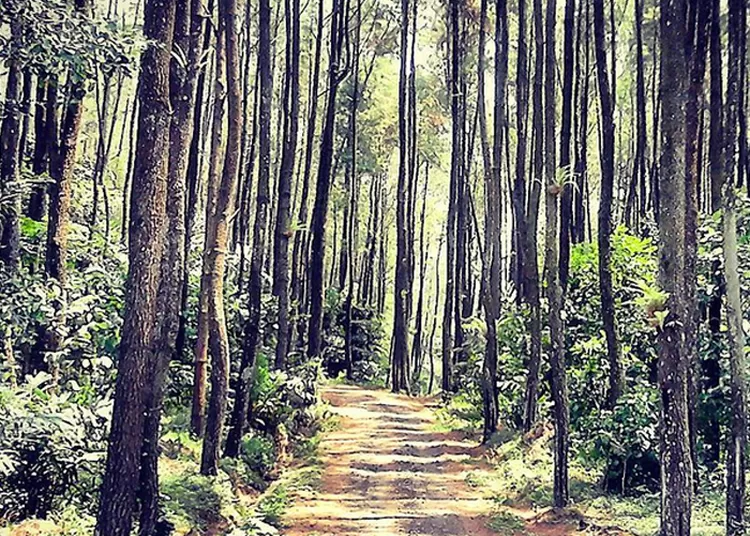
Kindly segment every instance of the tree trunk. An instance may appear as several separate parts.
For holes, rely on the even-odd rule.
[[[214,239],[211,235],[215,225],[207,223],[213,221],[217,212],[218,192],[222,169],[222,152],[225,92],[223,80],[224,48],[219,42],[223,37],[220,31],[216,31],[215,55],[216,59],[213,108],[211,130],[211,144],[209,160],[205,213],[206,225],[199,297],[196,341],[194,353],[194,376],[191,419],[191,430],[193,434],[203,436],[205,431],[206,407],[206,396],[208,376],[209,308],[209,297],[211,293],[213,261],[209,254],[209,246]]]
[[[185,194],[186,178],[193,124],[194,104],[197,72],[192,66],[199,60],[197,46],[201,35],[192,32],[196,27],[200,29],[201,7],[200,0],[177,0],[173,46],[186,54],[187,63],[183,63],[172,57],[170,68],[170,97],[173,113],[170,126],[167,195],[169,202],[166,208],[166,223],[170,231],[166,238],[161,267],[161,281],[157,298],[159,334],[152,380],[146,399],[146,417],[144,429],[140,498],[141,506],[139,536],[151,536],[156,528],[159,514],[159,494],[158,469],[160,422],[164,392],[163,385],[171,359],[176,356],[176,347],[180,310],[180,296],[186,274],[184,258],[185,252]]]
[[[662,97],[661,129],[662,133],[661,156],[658,191],[659,199],[659,286],[668,296],[666,304],[667,315],[659,331],[659,380],[662,404],[661,435],[661,461],[662,481],[661,532],[663,536],[688,536],[690,532],[693,475],[689,439],[689,417],[687,404],[689,373],[689,363],[684,351],[685,290],[683,286],[685,265],[685,175],[686,171],[685,158],[685,114],[687,65],[685,55],[685,18],[684,3],[680,0],[661,0],[661,67],[660,90]]]
[[[157,331],[158,295],[163,247],[166,233],[166,177],[168,172],[171,113],[170,108],[169,74],[176,5],[175,0],[148,0],[145,6],[144,33],[150,44],[142,53],[139,97],[140,105],[136,166],[132,186],[129,237],[129,270],[126,285],[125,304],[114,406],[105,471],[102,484],[96,531],[96,536],[128,536],[131,530],[136,488],[140,467],[147,397],[154,374],[155,356],[152,350],[159,335]]]
[[[37,83],[35,95],[34,118],[34,146],[32,162],[32,170],[35,175],[42,175],[49,170],[49,142],[47,138],[48,131],[46,122],[47,106],[48,76],[41,72],[37,77]],[[42,221],[47,209],[47,184],[34,186],[29,202],[28,216],[36,221]]]
[[[457,255],[457,239],[458,231],[457,214],[461,209],[458,192],[462,181],[464,152],[463,147],[464,128],[461,90],[462,46],[460,34],[464,4],[462,0],[451,0],[449,7],[450,59],[450,85],[452,129],[451,163],[449,205],[447,217],[446,239],[447,247],[446,291],[442,330],[442,388],[445,394],[453,391],[453,380],[452,373],[454,357],[454,346],[459,344],[460,332],[456,330],[454,342],[452,324],[460,322],[460,316],[454,314],[460,304],[456,303],[456,289],[461,289],[460,276],[456,261]]]
[[[544,42],[542,4],[540,0],[534,0],[535,73],[532,99],[533,117],[533,166],[529,198],[526,213],[527,230],[524,257],[524,289],[525,299],[529,306],[530,313],[529,326],[531,345],[524,399],[524,430],[529,431],[537,420],[537,407],[539,384],[539,374],[541,363],[541,313],[537,239],[537,224],[541,187],[543,179],[543,120],[542,98],[544,59]]]
[[[737,536],[745,534],[745,510],[747,438],[746,378],[745,341],[740,290],[737,231],[735,176],[738,170],[737,162],[738,150],[738,125],[741,100],[739,95],[741,80],[739,62],[744,61],[741,51],[742,32],[741,17],[745,6],[743,0],[730,0],[728,20],[728,72],[723,145],[724,168],[723,185],[724,202],[723,207],[723,237],[724,273],[726,284],[726,303],[730,356],[730,421],[727,460],[726,535]]]
[[[207,86],[207,68],[196,63],[191,66],[192,71],[191,76],[196,77],[196,94],[194,100],[193,124],[189,152],[187,170],[187,191],[185,236],[184,271],[188,275],[190,266],[189,262],[192,245],[192,236],[198,211],[199,195],[201,184],[200,156],[202,145],[202,129],[204,110],[208,110],[209,104],[203,100],[210,101],[210,89],[207,100],[204,96]],[[176,355],[183,356],[187,342],[187,305],[189,286],[189,277],[184,277],[180,300],[180,316],[176,347]],[[197,44],[202,42],[201,47],[195,51],[201,57],[208,52],[210,45],[212,32],[206,27],[205,18],[202,13],[199,19],[193,18],[193,24],[191,32],[195,37]],[[198,415],[194,412],[196,408],[194,399],[193,412],[191,416],[191,429],[194,435],[200,435],[202,428],[202,423],[193,422]],[[209,0],[207,8],[208,13],[213,13],[213,0]],[[199,372],[196,368],[194,380],[196,383],[200,377]],[[199,390],[194,382],[194,394]],[[205,373],[202,379],[205,386]]]
[[[647,205],[646,187],[647,183],[646,161],[647,147],[647,135],[645,74],[642,30],[643,22],[643,0],[635,0],[636,64],[636,144],[633,170],[634,180],[638,185],[639,197],[638,217],[640,224],[638,231],[643,234]]]
[[[711,394],[706,407],[713,409],[706,420],[702,432],[704,445],[703,457],[709,468],[713,470],[720,460],[721,442],[721,428],[717,408],[723,396],[719,391],[721,372],[721,359],[723,334],[721,330],[721,314],[723,298],[725,291],[723,264],[716,259],[711,266],[713,290],[708,307],[708,321],[711,334],[711,352],[702,359],[702,380],[704,391]],[[721,209],[722,202],[721,193],[722,176],[724,172],[722,132],[723,133],[720,24],[719,11],[719,0],[712,0],[710,8],[710,89],[708,166],[710,211],[714,213]]]
[[[227,92],[227,139],[221,179],[216,196],[215,212],[207,224],[206,252],[211,280],[208,295],[208,335],[211,360],[211,391],[207,412],[201,460],[201,475],[217,475],[226,409],[229,377],[229,345],[224,307],[223,288],[230,219],[234,211],[234,202],[240,164],[242,127],[242,104],[238,34],[237,22],[239,18],[237,0],[219,0],[219,37],[217,41],[217,79],[221,79],[222,52],[218,51],[225,44]],[[220,37],[224,31],[224,44]]]
[[[558,220],[560,185],[557,178],[555,135],[555,48],[556,0],[548,0],[546,20],[545,103],[544,109],[545,137],[544,152],[546,184],[545,207],[546,216],[545,235],[545,270],[549,308],[551,389],[553,401],[553,412],[555,428],[554,455],[554,505],[559,508],[567,506],[569,499],[568,476],[569,425],[568,397],[565,366],[564,337],[564,328],[561,314],[563,306],[559,274],[559,243]]]
[[[408,337],[408,302],[412,299],[409,286],[408,227],[407,217],[409,197],[408,188],[409,159],[408,102],[408,78],[409,0],[401,0],[401,28],[398,120],[399,138],[399,164],[397,190],[397,214],[396,219],[397,229],[396,233],[397,241],[395,277],[394,310],[393,355],[391,371],[393,392],[409,391],[409,379],[408,364],[409,360]]]
[[[723,168],[721,162],[723,131],[722,119],[723,99],[721,36],[721,25],[720,0],[711,0],[710,47],[710,121],[709,144],[709,165],[711,212],[715,213],[722,208],[722,184]]]
[[[277,369],[284,369],[289,343],[289,301],[289,258],[288,243],[292,234],[291,217],[291,191],[295,165],[299,120],[300,92],[299,76],[300,68],[300,29],[301,21],[299,0],[286,0],[287,50],[286,84],[285,93],[288,99],[285,105],[287,112],[284,117],[284,135],[282,161],[278,183],[278,197],[275,232],[274,253],[274,293],[278,298],[278,321],[275,365]]]
[[[420,284],[417,300],[417,307],[416,311],[414,340],[412,350],[412,362],[414,365],[414,369],[412,373],[412,384],[419,388],[424,359],[423,328],[425,323],[424,319],[425,299],[425,287],[427,280],[427,256],[425,230],[426,209],[430,167],[429,160],[425,164],[425,179],[422,192],[422,204],[420,216],[419,241],[419,280]]]
[[[327,106],[321,142],[316,194],[311,225],[311,255],[309,271],[310,299],[310,310],[308,352],[309,357],[321,356],[322,344],[322,331],[323,309],[325,242],[325,232],[331,184],[331,175],[334,146],[334,136],[336,113],[336,97],[338,88],[346,73],[346,66],[341,65],[342,60],[346,61],[342,53],[348,30],[348,13],[345,12],[348,5],[340,0],[333,0],[331,23],[330,54],[328,78],[328,91]]]
[[[356,6],[353,60],[352,74],[353,78],[350,112],[349,141],[350,155],[350,188],[348,204],[349,208],[349,219],[347,226],[349,235],[346,239],[348,265],[347,270],[349,274],[345,304],[345,358],[347,379],[353,380],[353,309],[356,263],[357,231],[359,223],[358,212],[359,189],[358,148],[358,139],[357,120],[360,92],[359,72],[361,49],[362,1],[358,0]]]
[[[575,0],[566,0],[565,7],[564,32],[564,45],[563,61],[564,65],[562,95],[562,119],[560,135],[560,167],[563,179],[562,192],[560,207],[560,281],[563,296],[567,287],[570,258],[570,250],[573,208],[573,170],[571,164],[571,147],[574,79],[575,17]]]
[[[23,29],[19,11],[23,8],[15,2],[11,2],[6,8],[9,12],[11,22],[10,55],[2,124],[0,128],[0,148],[2,152],[0,159],[0,193],[10,201],[3,208],[3,214],[0,214],[0,260],[9,271],[17,271],[20,259],[19,195],[17,182],[20,176],[19,148],[20,138],[20,102],[23,82],[22,73],[21,53],[23,45]]]
[[[309,110],[306,129],[306,143],[304,161],[304,167],[298,217],[298,224],[301,228],[294,236],[291,285],[292,289],[292,301],[297,303],[298,314],[306,312],[307,300],[304,290],[304,273],[303,266],[307,265],[308,250],[305,246],[308,242],[308,234],[306,230],[308,214],[308,202],[314,143],[317,119],[318,99],[318,92],[320,73],[323,36],[324,6],[324,1],[320,0],[318,5],[316,39],[311,81],[308,97],[309,101]],[[303,337],[304,322],[298,322],[300,341]]]
[[[606,339],[609,368],[609,382],[608,407],[613,408],[622,393],[624,378],[617,335],[611,265],[612,210],[615,172],[615,138],[614,101],[610,89],[605,42],[604,0],[594,0],[594,24],[597,77],[600,97],[601,155],[601,189],[598,218],[598,253],[601,311]]]
[[[225,455],[236,458],[240,451],[241,440],[247,424],[252,384],[252,373],[255,363],[258,346],[262,340],[260,329],[261,315],[262,273],[266,248],[265,239],[268,221],[270,196],[271,152],[271,118],[273,91],[273,74],[271,68],[271,8],[269,0],[261,0],[259,7],[259,31],[258,64],[260,71],[260,97],[258,122],[259,128],[259,165],[256,206],[248,290],[249,317],[245,329],[242,355],[230,428],[225,448]]]
[[[590,67],[590,2],[586,0],[581,3],[579,27],[579,43],[581,39],[581,26],[586,27],[583,36],[583,61],[578,61],[577,65],[580,75],[582,86],[580,90],[580,111],[577,117],[578,123],[578,139],[576,145],[575,179],[574,222],[571,238],[576,243],[583,243],[586,239],[586,230],[588,201],[588,181],[587,177],[588,167],[588,126]]]
[[[694,21],[695,28],[689,25],[686,44],[688,74],[690,82],[687,90],[686,125],[686,151],[685,156],[686,168],[685,275],[686,314],[684,319],[685,345],[685,352],[689,365],[688,407],[690,432],[690,446],[693,463],[694,483],[697,490],[698,482],[697,430],[698,426],[697,410],[699,401],[700,363],[697,345],[697,335],[700,318],[700,311],[697,296],[697,258],[698,240],[697,233],[699,220],[698,189],[701,163],[699,154],[700,124],[704,106],[704,85],[707,45],[707,37],[710,3],[706,1],[690,0],[691,21]]]

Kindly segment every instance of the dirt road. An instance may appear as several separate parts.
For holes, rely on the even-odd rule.
[[[433,412],[425,406],[424,401],[385,392],[345,386],[325,388],[323,396],[342,419],[338,430],[327,435],[322,442],[322,461],[324,468],[320,489],[310,496],[300,498],[290,510],[284,520],[291,527],[283,532],[289,536],[388,536],[392,535],[435,536],[488,536],[496,533],[487,528],[487,517],[492,507],[491,503],[482,497],[481,491],[469,487],[465,481],[466,474],[481,467],[482,458],[475,442],[462,439],[460,434],[435,432]]]

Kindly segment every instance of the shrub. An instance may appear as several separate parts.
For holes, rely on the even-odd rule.
[[[162,479],[161,489],[166,499],[165,505],[168,512],[189,521],[191,525],[203,529],[224,519],[228,510],[232,507],[235,500],[232,490],[223,473],[216,477],[209,477],[193,473],[181,473],[171,474]]]
[[[241,459],[248,467],[251,470],[263,477],[267,477],[274,467],[275,456],[273,440],[265,436],[259,435],[251,435],[243,438],[240,455]]]
[[[378,383],[384,379],[385,372],[383,364],[386,359],[387,351],[383,348],[384,334],[383,319],[372,308],[352,305],[352,376],[355,381],[361,383]],[[335,378],[346,370],[345,347],[345,331],[346,323],[345,296],[335,289],[331,289],[327,293],[324,318],[324,333],[323,368],[328,377]]]
[[[58,395],[53,392],[49,376],[41,373],[18,388],[0,387],[0,475],[0,517],[12,520],[20,520],[32,517],[44,518],[59,505],[73,503],[90,508],[95,502],[97,483],[105,453],[107,424],[110,412],[106,402],[91,407],[76,403],[70,394]]]

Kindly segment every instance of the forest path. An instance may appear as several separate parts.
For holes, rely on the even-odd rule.
[[[397,536],[488,536],[496,533],[486,526],[493,503],[484,498],[481,490],[471,488],[465,481],[467,474],[487,467],[476,442],[464,438],[461,433],[436,432],[434,415],[427,400],[349,386],[332,386],[323,389],[323,397],[341,419],[337,430],[326,435],[321,443],[322,481],[317,492],[299,498],[284,518],[289,528],[283,532],[289,536]]]

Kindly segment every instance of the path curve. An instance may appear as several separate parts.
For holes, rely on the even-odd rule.
[[[392,535],[427,536],[488,536],[495,533],[487,528],[487,516],[493,506],[478,490],[470,488],[465,481],[466,474],[482,465],[481,451],[476,443],[462,438],[460,433],[444,433],[435,431],[433,412],[426,406],[425,400],[351,386],[336,386],[324,388],[323,397],[340,417],[340,425],[337,430],[326,435],[321,443],[322,480],[318,491],[299,498],[284,518],[289,528],[283,532],[288,536],[388,536]]]

